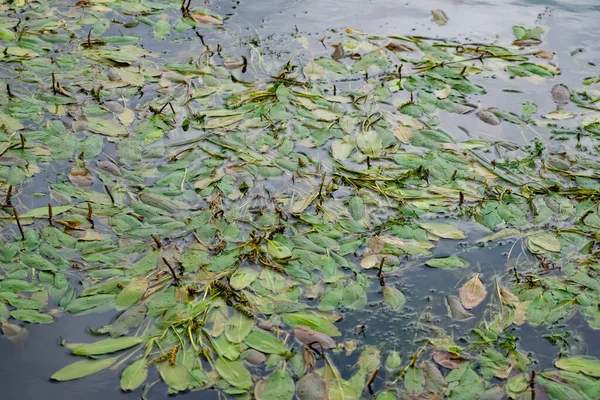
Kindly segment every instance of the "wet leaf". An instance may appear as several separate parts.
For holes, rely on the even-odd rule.
[[[467,261],[455,256],[452,256],[444,258],[437,258],[431,259],[426,261],[425,264],[431,267],[440,268],[456,268],[465,267],[469,265]]]
[[[73,354],[80,355],[98,355],[111,353],[129,348],[139,344],[145,341],[145,338],[141,337],[122,337],[120,338],[112,338],[100,340],[96,342],[87,344],[81,344],[75,345],[72,349]]]
[[[196,22],[208,25],[220,25],[224,24],[222,20],[210,15],[205,14],[200,12],[196,13],[189,14]]]
[[[459,298],[454,296],[447,296],[446,299],[450,315],[453,319],[461,321],[468,319],[473,317],[473,314],[469,313],[463,306]]]
[[[443,10],[437,9],[432,11],[432,14],[433,20],[437,25],[442,26],[446,24],[448,20]]]
[[[280,339],[269,333],[261,329],[253,328],[249,335],[245,338],[244,343],[253,348],[264,353],[271,354],[278,354],[280,355],[286,353],[286,348]]]
[[[335,348],[337,344],[334,339],[327,335],[320,332],[317,332],[312,329],[305,326],[298,326],[294,328],[294,333],[297,339],[303,344],[308,346],[313,345],[316,347],[322,346],[324,349],[328,349]]]
[[[440,350],[436,350],[433,354],[433,360],[440,365],[446,368],[451,369],[455,369],[460,367],[466,360],[458,355],[446,351]]]
[[[459,291],[459,294],[462,305],[468,310],[473,308],[480,304],[487,296],[487,290],[479,278],[479,274],[474,276],[461,287]]]
[[[230,279],[230,284],[233,289],[238,290],[244,289],[255,281],[259,274],[257,270],[250,268],[243,267],[238,269],[235,273],[233,273]]]
[[[281,400],[291,399],[294,397],[295,389],[294,381],[290,372],[286,369],[277,369],[267,377],[262,398]]]
[[[297,382],[296,387],[297,391],[296,392],[299,400],[327,400],[327,389],[325,380],[321,376],[315,372],[311,372],[303,377]]]
[[[319,79],[323,77],[325,73],[325,69],[314,61],[311,61],[305,65],[303,69],[303,73],[306,78],[310,80],[314,80]]]
[[[125,286],[117,296],[115,302],[117,310],[122,310],[128,308],[137,303],[141,299],[148,288],[148,282],[146,278],[134,278],[129,284]]]
[[[487,109],[483,109],[479,111],[477,115],[478,115],[479,119],[487,124],[495,126],[500,124],[500,120],[496,115],[496,114],[491,111]]]
[[[425,380],[423,372],[420,368],[412,367],[406,371],[404,378],[404,384],[407,391],[410,395],[414,396],[423,392],[425,383]]]
[[[424,223],[420,226],[429,232],[437,236],[448,239],[464,239],[465,236],[463,231],[453,226],[448,224],[438,223]]]
[[[340,331],[330,322],[326,319],[314,313],[306,311],[300,311],[300,312],[284,314],[282,318],[284,322],[292,327],[303,325],[317,331],[333,337],[341,335]]]
[[[54,322],[54,318],[50,315],[41,313],[37,311],[33,310],[19,309],[21,310],[15,310],[11,311],[11,316],[16,319],[23,321],[32,323],[45,324],[49,324]]]
[[[182,364],[178,363],[171,365],[167,362],[162,362],[164,363],[159,364],[158,368],[160,375],[163,380],[172,390],[177,391],[184,391],[188,389],[191,383],[191,374],[188,368]]]
[[[254,320],[240,313],[236,313],[235,315],[230,318],[227,322],[225,326],[225,335],[230,342],[234,343],[241,343],[248,335],[252,329],[254,325]]]
[[[145,359],[141,359],[134,362],[127,367],[122,373],[120,380],[120,386],[122,390],[127,391],[131,391],[136,389],[144,383],[147,378],[148,374],[148,370]]]
[[[67,381],[77,379],[94,374],[107,368],[114,364],[118,360],[119,356],[115,357],[102,359],[86,359],[72,363],[54,373],[51,377],[51,379],[59,381]]]
[[[248,390],[252,387],[252,377],[250,373],[242,363],[235,361],[228,361],[222,358],[219,358],[214,361],[214,367],[222,378],[231,385],[241,389]]]
[[[527,246],[530,251],[535,254],[543,253],[544,251],[557,252],[561,252],[561,244],[556,235],[548,232],[541,232],[536,234],[528,237]]]
[[[570,358],[565,358],[555,361],[555,367],[568,371],[585,373],[584,374],[596,377],[600,377],[600,360],[595,358],[587,357],[568,357]]]
[[[383,293],[384,299],[389,306],[396,311],[401,311],[406,303],[406,297],[401,291],[396,288],[392,286],[386,285],[383,289]]]
[[[92,117],[88,117],[88,129],[93,132],[107,136],[111,137],[126,136],[128,135],[128,131],[115,121]]]

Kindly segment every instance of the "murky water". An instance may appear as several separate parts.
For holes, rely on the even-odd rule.
[[[553,81],[549,80],[536,84],[522,80],[505,80],[492,77],[482,78],[488,91],[487,99],[494,99],[494,105],[509,111],[520,112],[521,103],[526,100],[534,101],[546,113],[556,108],[548,94],[552,86],[558,82],[576,86],[583,77],[599,72],[592,62],[600,62],[600,33],[597,28],[600,17],[600,4],[593,0],[567,1],[471,1],[465,0],[431,1],[359,0],[336,1],[286,0],[212,1],[211,8],[227,17],[228,33],[222,40],[223,45],[236,45],[240,37],[264,39],[273,55],[278,53],[281,64],[287,62],[286,48],[289,44],[288,38],[298,30],[313,37],[326,38],[334,30],[350,28],[376,34],[406,34],[458,39],[467,42],[508,42],[512,38],[512,25],[532,25],[537,22],[550,28],[542,48],[557,53],[562,74]],[[119,389],[114,372],[105,371],[83,380],[55,384],[47,378],[56,370],[73,360],[60,345],[59,337],[71,342],[86,342],[94,339],[85,332],[88,327],[97,328],[112,322],[113,313],[81,317],[61,316],[54,325],[29,325],[30,339],[23,347],[18,347],[6,340],[0,340],[2,398],[46,399],[130,399],[139,397],[139,391],[128,395]],[[364,343],[378,344],[386,340],[391,348],[414,350],[415,314],[438,322],[442,326],[454,326],[441,299],[452,291],[471,274],[467,271],[433,271],[416,265],[413,269],[390,279],[388,284],[397,284],[409,299],[405,313],[400,318],[381,310],[381,300],[374,301],[363,311],[347,317],[340,325],[344,339],[357,340],[356,325],[365,324]],[[524,130],[516,125],[505,124],[494,128],[474,118],[467,122],[453,114],[444,114],[443,127],[456,138],[486,138],[495,137],[525,143],[535,138],[546,140],[550,134],[546,129]],[[510,243],[501,246],[482,249],[465,246],[458,248],[459,254],[473,265],[479,264],[482,272],[498,273],[515,260],[504,257],[510,247]],[[546,334],[542,329],[522,327],[522,346],[535,354],[541,368],[550,366],[552,361],[555,348],[539,335]],[[569,322],[570,327],[580,327],[581,342],[572,341],[585,353],[600,357],[600,349],[584,345],[599,340],[599,336],[575,318]],[[196,37],[168,50],[168,58],[182,59],[197,52],[200,47]],[[435,256],[458,254],[455,242],[443,243],[435,249]],[[432,9],[443,9],[449,20],[446,26],[437,26],[431,20]],[[148,394],[148,399],[161,399],[167,396],[167,387],[159,382]],[[457,338],[466,335],[479,318],[473,318],[473,324],[462,324],[450,330]],[[184,394],[182,398],[217,399],[216,392],[206,391]],[[331,48],[313,48],[314,56],[331,54]],[[470,231],[470,242],[474,242],[486,233]],[[436,288],[434,302],[429,303],[432,288]],[[523,93],[507,95],[504,90],[517,90]],[[39,178],[40,182],[53,179],[51,174]],[[350,373],[340,364],[340,371]],[[346,364],[355,361],[344,357]],[[42,198],[40,204],[48,202]]]

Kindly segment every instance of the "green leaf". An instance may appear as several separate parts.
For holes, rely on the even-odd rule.
[[[12,117],[8,115],[4,114],[0,114],[0,128],[4,127],[8,133],[10,133],[23,129],[24,127],[19,121]]]
[[[464,239],[465,236],[463,231],[453,226],[448,224],[438,223],[422,223],[421,227],[433,234],[442,238],[451,239]]]
[[[365,288],[357,282],[352,282],[345,287],[343,293],[342,298],[343,304],[347,307],[352,310],[362,310],[367,305],[368,300]]]
[[[47,206],[41,207],[33,209],[19,216],[22,219],[31,218],[44,217],[48,217],[48,208]],[[71,205],[64,206],[53,206],[52,208],[53,216],[57,216],[69,210],[74,206]]]
[[[155,40],[159,41],[163,40],[169,36],[170,30],[170,25],[167,21],[163,20],[158,20],[154,26],[154,29],[153,36]]]
[[[271,334],[261,329],[257,328],[253,328],[249,335],[245,338],[244,342],[249,346],[261,352],[268,354],[275,354],[282,355],[286,353],[286,348],[284,344],[278,338]]]
[[[148,374],[148,370],[145,359],[141,359],[134,362],[127,367],[123,372],[121,376],[120,382],[120,386],[122,390],[127,391],[131,391],[136,389],[144,383],[147,378]]]
[[[284,322],[293,328],[300,325],[305,325],[316,331],[321,332],[329,336],[340,336],[341,332],[333,324],[323,317],[307,311],[300,311],[293,313],[287,313],[282,316]]]
[[[263,395],[263,399],[286,400],[290,400],[294,397],[295,389],[294,381],[290,372],[286,369],[277,368],[266,380]]]
[[[363,133],[359,133],[356,137],[356,145],[365,155],[376,158],[380,156],[383,148],[383,144],[381,139],[377,131],[373,130],[368,131]]]
[[[417,395],[423,392],[425,384],[425,379],[424,374],[422,369],[414,367],[411,367],[406,371],[404,379],[404,384],[407,391],[411,396]]]
[[[233,343],[241,343],[248,335],[252,329],[254,325],[254,320],[238,312],[233,317],[229,318],[225,326],[225,335],[228,340]]]
[[[37,254],[33,253],[23,253],[20,258],[21,262],[27,266],[27,267],[36,269],[42,271],[56,271],[57,267],[52,263],[43,257]]]
[[[73,354],[80,355],[98,355],[111,353],[132,347],[146,340],[144,337],[122,337],[120,338],[110,338],[101,340],[94,343],[77,345],[72,349]]]
[[[384,299],[389,306],[396,311],[401,311],[406,303],[406,297],[401,291],[394,287],[389,285],[385,285],[383,289],[383,293]]]
[[[186,391],[191,384],[191,374],[188,368],[182,364],[178,363],[171,365],[167,362],[163,362],[158,367],[161,377],[166,384],[174,391]]]
[[[241,290],[245,288],[251,284],[255,281],[259,274],[257,270],[247,267],[240,267],[230,278],[230,285],[233,289],[237,290]]]
[[[267,240],[267,250],[272,257],[276,259],[286,259],[292,257],[292,252],[288,247],[283,244],[273,240]]]
[[[14,310],[10,313],[13,318],[18,319],[22,321],[33,323],[45,324],[49,324],[54,322],[54,318],[52,316],[38,312],[38,311],[27,309],[21,309],[19,310]]]
[[[109,367],[117,361],[119,357],[118,356],[104,359],[87,359],[75,362],[64,367],[52,375],[51,379],[59,381],[65,381],[77,379],[91,375]]]
[[[596,358],[584,357],[571,357],[567,358],[560,359],[555,362],[556,367],[567,371],[584,373],[584,374],[596,377],[600,377],[600,360]]]
[[[556,252],[560,252],[562,246],[560,240],[556,236],[556,234],[548,232],[541,232],[534,235],[528,237],[527,246],[530,251],[535,254],[539,254],[545,251]]]
[[[141,278],[134,278],[129,284],[125,286],[117,296],[115,301],[116,309],[119,311],[128,308],[136,303],[141,299],[148,288],[148,280],[145,278],[139,277]]]
[[[122,136],[127,136],[128,134],[127,130],[118,123],[111,120],[107,120],[95,117],[88,117],[88,129],[93,132],[107,136],[113,137]]]
[[[235,361],[228,361],[222,358],[218,358],[214,363],[214,368],[225,381],[234,386],[240,389],[247,390],[251,389],[253,385],[251,374],[241,362]]]
[[[72,301],[65,307],[65,311],[73,314],[77,314],[94,308],[114,302],[116,295],[112,294],[102,294],[94,296],[82,297],[76,299]]]
[[[456,268],[465,267],[469,265],[467,261],[460,258],[456,256],[452,256],[448,257],[442,258],[437,258],[431,259],[426,261],[425,264],[431,267],[440,268]]]

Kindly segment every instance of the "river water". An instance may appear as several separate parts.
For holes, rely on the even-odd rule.
[[[289,37],[298,31],[311,37],[326,38],[334,31],[349,28],[374,34],[422,35],[430,37],[455,38],[468,43],[508,42],[512,40],[512,26],[540,24],[549,28],[542,47],[557,54],[562,74],[552,82],[534,83],[523,81],[492,80],[486,83],[489,97],[494,98],[494,105],[516,112],[524,100],[534,101],[541,110],[552,110],[554,106],[548,90],[558,81],[567,85],[577,85],[584,77],[597,74],[598,69],[593,62],[600,62],[600,2],[592,0],[563,1],[541,0],[449,0],[445,1],[345,0],[249,0],[231,1],[211,0],[209,7],[226,18],[227,34],[222,40],[224,46],[240,37],[267,38],[272,54],[279,54],[284,59]],[[139,393],[125,393],[119,390],[115,372],[103,372],[82,380],[62,383],[51,382],[48,377],[58,369],[74,360],[60,345],[60,337],[74,343],[94,340],[85,332],[88,327],[98,328],[111,322],[115,313],[110,313],[80,317],[64,316],[52,325],[27,325],[31,335],[25,345],[17,346],[7,340],[0,340],[0,351],[3,361],[0,365],[1,399],[130,399],[139,397]],[[411,342],[411,338],[402,338],[401,330],[408,320],[389,318],[384,322],[376,310],[368,309],[363,313],[353,315],[342,324],[343,333],[352,338],[355,325],[364,323],[368,327],[366,339],[374,344],[383,339],[397,342],[398,347]],[[426,297],[431,287],[443,288],[448,283],[442,278],[425,270],[403,275],[405,293],[410,300],[408,306],[416,310],[426,305]],[[445,115],[444,127],[458,135],[487,138],[496,134],[517,141],[530,141],[534,133],[523,132],[515,126],[502,131],[477,122],[458,128],[459,121]],[[500,246],[491,250],[474,251],[464,256],[473,264],[480,263],[482,270],[493,270],[507,262],[502,254],[508,248]],[[536,331],[528,327],[531,338],[529,349],[538,353],[540,362],[546,366],[551,365],[552,357],[544,361],[543,354],[552,350],[549,343],[536,339]],[[432,20],[430,12],[435,9],[443,9],[449,20],[445,26],[437,26]],[[179,395],[185,399],[205,399],[218,398],[216,392],[205,391]],[[166,386],[150,391],[147,399],[162,399],[167,397]],[[197,43],[189,42],[181,47],[182,54],[195,52]],[[441,246],[434,255],[453,255],[455,248]],[[591,343],[600,337],[582,329],[584,342]],[[329,55],[332,48],[316,48],[314,55]],[[442,315],[446,310],[433,305],[430,311],[433,315]],[[504,94],[505,89],[521,90],[521,94],[509,97]],[[474,230],[474,240],[486,234]],[[178,54],[170,53],[170,57],[178,58]],[[589,354],[598,352],[590,347]],[[457,282],[464,277],[456,275]]]

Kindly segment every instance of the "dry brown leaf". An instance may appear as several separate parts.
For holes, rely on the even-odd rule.
[[[333,45],[334,49],[334,51],[331,57],[335,60],[337,61],[342,58],[344,54],[344,50],[342,44],[340,43]]]
[[[433,354],[433,358],[435,362],[444,367],[450,369],[455,369],[459,367],[462,363],[466,361],[465,359],[455,354],[442,350],[436,350]]]
[[[521,302],[520,301],[517,296],[516,296],[511,292],[507,289],[503,288],[500,288],[499,292],[502,300],[507,303],[515,306],[519,304]]]
[[[413,136],[413,130],[411,127],[405,126],[398,126],[394,131],[394,136],[399,140],[404,143],[410,143],[411,140]]]
[[[475,307],[481,303],[485,299],[487,295],[487,290],[479,278],[479,274],[477,274],[467,282],[463,285],[459,291],[459,297],[464,308],[467,309],[471,309]]]
[[[337,344],[334,339],[327,335],[319,332],[317,332],[310,328],[305,326],[299,326],[294,329],[294,333],[296,337],[302,344],[307,345],[322,345],[323,349],[328,349],[335,348]]]
[[[195,14],[190,14],[191,16],[196,22],[209,25],[222,25],[223,21],[212,16],[202,13],[193,13]]]

